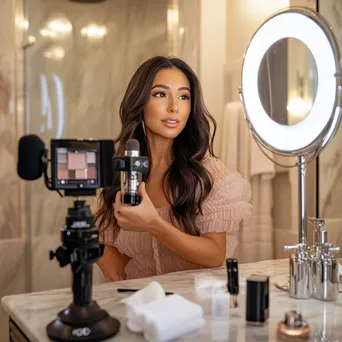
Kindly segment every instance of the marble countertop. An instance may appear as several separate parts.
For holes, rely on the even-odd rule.
[[[195,293],[194,280],[196,275],[209,273],[218,280],[226,280],[226,271],[225,267],[201,270],[180,272],[149,278],[121,281],[93,286],[93,299],[113,317],[121,321],[121,330],[116,336],[105,341],[144,341],[143,336],[130,332],[126,325],[126,306],[120,301],[131,293],[118,293],[116,288],[142,288],[154,280],[158,281],[166,290],[182,295],[186,298],[202,305],[205,313],[206,324],[200,331],[184,336],[176,341],[232,341],[236,342],[269,341],[277,341],[276,334],[276,326],[278,321],[283,320],[285,311],[298,310],[308,322],[311,328],[311,336],[310,341],[342,341],[342,294],[336,302],[324,302],[313,299],[307,300],[297,300],[289,298],[287,293],[282,291],[275,287],[274,283],[282,284],[286,283],[288,276],[288,259],[283,260],[275,260],[239,265],[240,286],[239,307],[234,309],[230,309],[229,319],[224,321],[214,321],[211,316],[212,308],[210,299],[199,298]],[[2,305],[8,314],[32,342],[40,342],[49,341],[46,334],[46,325],[56,318],[57,313],[69,305],[72,299],[71,289],[60,289],[33,293],[7,296],[2,299]],[[267,323],[263,327],[247,326],[245,320],[245,279],[252,274],[270,275],[270,316]]]

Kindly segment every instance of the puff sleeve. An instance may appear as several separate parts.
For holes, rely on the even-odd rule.
[[[241,220],[250,216],[252,211],[252,206],[249,202],[251,198],[251,188],[249,183],[237,172],[230,172],[225,166],[221,160],[214,158],[207,158],[203,163],[212,176],[214,181],[213,187],[209,195],[202,204],[202,212],[196,219],[196,224],[199,230],[202,235],[211,232],[236,232],[239,228],[239,224]]]

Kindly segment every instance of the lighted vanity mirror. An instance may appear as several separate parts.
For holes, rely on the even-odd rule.
[[[302,120],[309,115],[316,97],[317,91],[317,66],[314,58],[311,52],[306,45],[296,38],[284,38],[277,41],[267,50],[262,59],[259,67],[258,78],[258,90],[261,103],[267,115],[273,120],[282,125],[292,125]]]
[[[265,21],[254,35],[246,51],[242,69],[241,94],[247,120],[256,139],[267,148],[275,152],[287,155],[305,155],[313,151],[326,140],[327,134],[332,137],[331,130],[339,125],[336,115],[340,116],[340,77],[340,57],[339,50],[333,34],[325,20],[317,13],[305,8],[290,8],[277,13]]]
[[[339,126],[341,118],[341,83],[340,56],[339,49],[332,31],[322,16],[312,10],[304,8],[289,8],[276,13],[264,22],[255,33],[246,51],[242,69],[240,95],[244,106],[245,116],[253,136],[266,156],[274,162],[278,164],[268,153],[268,151],[284,156],[297,156],[299,161],[291,166],[298,167],[299,173],[300,210],[299,231],[299,243],[306,244],[307,240],[306,194],[305,169],[307,163],[317,157],[320,152],[334,136]],[[281,165],[287,167],[291,165]]]

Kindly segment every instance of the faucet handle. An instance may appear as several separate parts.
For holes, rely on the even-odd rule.
[[[284,251],[293,250],[298,250],[299,246],[297,245],[286,245],[288,246],[284,246]]]
[[[309,251],[307,244],[303,243],[298,243],[300,244],[284,246],[284,250],[287,251],[295,250],[295,255],[296,255],[301,258],[305,258],[307,254]]]
[[[303,243],[298,243],[300,244],[290,245],[285,245],[284,248],[285,251],[289,250],[293,250],[304,251],[302,250],[306,249],[307,245]]]
[[[325,220],[316,218],[315,217],[311,217],[310,219],[309,217],[309,222],[313,224],[316,231],[322,231],[323,227],[325,224]]]
[[[326,243],[324,244],[323,244],[322,248],[323,252],[327,254],[332,253],[336,253],[340,252],[340,247],[335,246],[331,243]]]

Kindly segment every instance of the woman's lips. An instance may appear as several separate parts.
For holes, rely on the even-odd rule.
[[[176,128],[179,124],[179,120],[169,119],[165,119],[167,120],[162,120],[163,125],[169,128]]]

